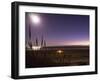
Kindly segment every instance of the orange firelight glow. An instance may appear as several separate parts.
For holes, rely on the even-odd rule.
[[[64,52],[61,50],[57,50],[57,54],[58,53],[60,54]]]

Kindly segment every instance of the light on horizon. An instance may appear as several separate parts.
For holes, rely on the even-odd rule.
[[[75,45],[88,46],[89,45],[89,41],[73,41],[75,42],[70,42],[66,44],[68,45]]]
[[[59,42],[55,44],[56,43],[52,43],[48,42],[47,45],[48,46],[89,46],[90,44],[90,42],[89,41],[85,41],[81,40],[83,41],[69,41],[65,42],[67,41],[63,42]]]
[[[41,46],[32,46],[32,49],[35,50],[40,50]]]

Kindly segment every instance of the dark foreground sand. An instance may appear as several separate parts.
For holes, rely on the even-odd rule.
[[[64,46],[62,47],[48,47],[42,48],[42,49],[37,51],[31,50],[26,50],[26,68],[30,68],[43,67],[49,67],[64,66],[78,66],[89,65],[89,46]],[[61,52],[63,53],[56,52],[59,50],[63,51]]]

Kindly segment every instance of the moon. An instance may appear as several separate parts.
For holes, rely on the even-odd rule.
[[[40,22],[40,17],[38,15],[34,14],[30,14],[30,18],[33,24],[39,24]]]

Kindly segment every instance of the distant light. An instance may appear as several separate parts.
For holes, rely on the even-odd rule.
[[[32,49],[35,50],[40,50],[41,46],[32,46]]]
[[[57,53],[61,53],[60,54],[64,52],[61,50],[57,50]]]
[[[40,22],[40,17],[38,15],[34,14],[30,14],[30,18],[33,24],[39,24]]]
[[[76,45],[85,46],[89,46],[90,42],[88,41],[69,41],[71,42],[67,42],[66,45]]]

